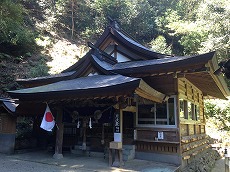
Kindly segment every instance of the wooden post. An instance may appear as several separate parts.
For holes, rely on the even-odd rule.
[[[82,150],[86,151],[85,150],[87,149],[86,142],[86,129],[87,125],[86,127],[87,123],[87,120],[89,119],[85,118],[83,120],[82,130],[83,132],[83,139],[82,146]]]
[[[58,159],[64,158],[63,157],[62,150],[63,138],[63,134],[64,126],[62,122],[63,114],[63,112],[61,108],[59,109],[57,109],[57,113],[56,122],[57,126],[56,135],[55,153],[53,156],[53,158]]]
[[[123,161],[122,152],[122,131],[123,125],[122,127],[123,119],[123,112],[120,106],[119,105],[119,109],[116,110],[114,118],[114,141],[112,142],[110,142],[109,155],[109,163],[110,167],[111,165],[115,167],[120,167],[124,165]],[[114,162],[113,159],[113,151],[111,150],[114,150]]]

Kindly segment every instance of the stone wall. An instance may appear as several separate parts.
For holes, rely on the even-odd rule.
[[[213,167],[214,167],[216,160],[220,159],[221,157],[219,153],[215,150],[213,150],[210,148],[201,153],[197,156],[193,158],[189,164],[184,168],[179,171],[182,172],[210,172]]]

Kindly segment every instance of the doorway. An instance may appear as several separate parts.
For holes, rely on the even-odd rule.
[[[133,145],[134,143],[134,135],[135,119],[134,121],[135,117],[135,113],[126,111],[124,111],[123,114],[123,144],[126,145]]]

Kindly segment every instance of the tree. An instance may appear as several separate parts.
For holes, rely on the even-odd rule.
[[[26,26],[24,23],[24,16],[26,11],[21,4],[18,3],[10,0],[3,0],[1,1],[0,2],[0,51],[6,53],[16,55],[21,55],[25,53],[30,52],[34,50],[36,45],[34,39],[34,35],[32,31],[28,28]]]
[[[215,118],[213,119],[217,120],[219,127],[220,130],[230,131],[230,101],[222,100],[209,100],[205,102],[205,112],[206,118]]]
[[[230,54],[230,42],[229,38],[230,28],[230,1],[226,0],[205,0],[200,6],[197,15],[197,20],[200,21],[200,25],[207,30],[208,36],[206,40],[202,42],[199,53],[201,53],[209,51],[217,51],[217,54],[220,61],[224,60],[229,58]]]
[[[172,53],[171,46],[169,45],[167,45],[166,40],[164,37],[165,36],[160,35],[155,39],[153,39],[150,43],[151,48],[153,51],[165,54],[171,55]]]

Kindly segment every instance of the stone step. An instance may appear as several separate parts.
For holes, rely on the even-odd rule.
[[[127,155],[123,155],[123,161],[125,161],[129,160],[129,156]]]
[[[93,157],[100,157],[106,159],[108,159],[108,152],[103,153],[105,152],[99,152],[91,151],[93,152],[89,151],[83,151],[79,149],[78,150],[76,149],[72,149],[71,152],[73,154],[84,156]]]
[[[90,150],[90,147],[89,146],[83,147],[82,145],[75,145],[74,148],[74,150],[83,150],[84,147],[84,151],[85,150]]]
[[[126,155],[135,154],[135,150],[123,150],[123,155]]]
[[[135,145],[123,145],[123,160],[126,161],[130,160],[135,158]]]
[[[123,161],[126,161],[134,159],[136,157],[133,155],[123,155]]]
[[[84,156],[89,156],[89,152],[88,151],[84,151],[80,149],[72,149],[71,152],[73,154]]]
[[[126,150],[129,150],[127,149],[132,150],[134,149],[135,151],[135,145],[123,145],[122,148]]]

